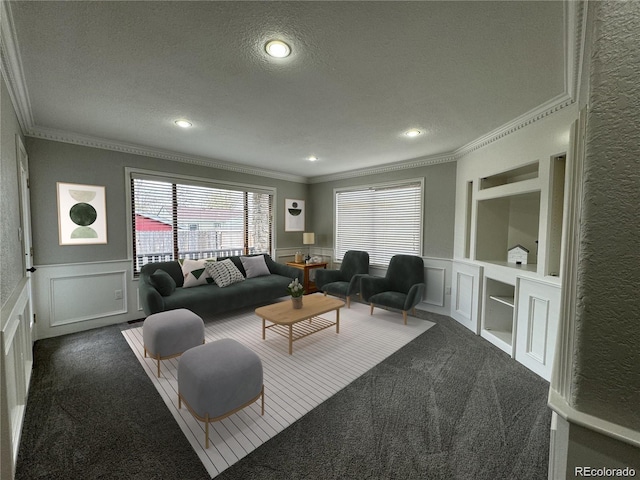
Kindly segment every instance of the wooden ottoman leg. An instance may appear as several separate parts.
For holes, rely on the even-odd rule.
[[[205,449],[208,449],[209,447],[209,417],[208,412],[205,416]]]

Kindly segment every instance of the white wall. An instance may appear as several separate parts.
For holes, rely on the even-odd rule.
[[[499,173],[510,168],[535,161],[547,160],[556,155],[567,152],[569,145],[569,136],[570,128],[577,114],[577,109],[576,105],[571,105],[532,123],[484,147],[480,148],[465,155],[458,161],[456,185],[455,220],[454,259],[464,259],[466,211],[466,203],[467,181],[477,182],[479,178]]]

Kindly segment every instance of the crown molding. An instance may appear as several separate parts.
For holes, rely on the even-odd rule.
[[[553,99],[494,130],[451,152],[383,165],[375,167],[355,170],[328,175],[308,178],[308,182],[312,184],[384,173],[433,165],[441,163],[456,161],[474,151],[484,147],[506,136],[547,117],[575,102],[568,94],[563,93]]]
[[[307,177],[288,174],[271,170],[259,169],[235,163],[228,163],[206,157],[182,154],[177,152],[131,144],[54,129],[35,127],[25,133],[26,136],[89,147],[115,151],[131,154],[191,164],[239,173],[283,180],[300,183],[307,183]]]
[[[28,92],[25,85],[23,69],[18,47],[17,40],[10,3],[6,0],[0,0],[0,47],[1,67],[2,75],[5,80],[11,101],[15,110],[19,124],[23,132],[28,131],[33,124],[33,117]]]
[[[451,153],[445,153],[408,160],[385,164],[379,166],[354,170],[319,176],[310,177],[307,182],[313,184],[351,178],[379,174],[385,174],[395,171],[416,168],[455,161],[458,159]]]
[[[538,107],[492,131],[454,151],[453,155],[458,159],[474,151],[484,147],[504,137],[536,122],[543,119],[564,108],[573,104],[574,100],[568,94],[564,93]]]
[[[565,1],[564,5],[565,17],[565,91],[572,99],[576,100],[577,98],[582,75],[582,66],[584,53],[587,16],[587,0],[575,0],[573,1]]]
[[[576,102],[581,78],[582,63],[584,51],[586,24],[586,0],[565,0],[564,5],[565,34],[564,79],[564,92],[552,99],[496,129],[451,152],[380,166],[309,178],[308,182],[312,184],[343,179],[414,168],[448,162],[457,160],[474,151],[484,147],[500,139],[550,115]]]
[[[234,163],[228,163],[205,157],[186,155],[171,151],[130,144],[59,130],[40,127],[33,127],[26,130],[25,135],[37,138],[103,149],[186,163],[241,173],[301,183],[313,184],[378,174],[384,174],[396,171],[417,168],[456,161],[468,154],[538,121],[574,103],[573,99],[566,93],[557,97],[491,132],[451,152],[391,163],[369,168],[360,169],[320,176],[308,177],[294,175],[270,170],[258,169]]]
[[[0,0],[0,29],[1,39],[0,46],[2,74],[6,81],[10,97],[23,132],[27,136],[169,160],[198,165],[246,174],[302,183],[318,183],[356,177],[379,174],[455,161],[467,155],[552,114],[574,103],[579,89],[585,38],[586,0],[565,0],[565,78],[564,93],[489,133],[451,152],[417,158],[374,167],[320,176],[307,177],[224,162],[206,157],[186,155],[171,151],[124,143],[112,140],[36,126],[34,122],[28,91],[24,80],[24,76],[10,4],[7,0]]]

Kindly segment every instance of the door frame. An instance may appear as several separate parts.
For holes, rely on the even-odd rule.
[[[33,253],[31,224],[30,189],[28,156],[24,144],[20,135],[16,134],[16,156],[18,165],[19,181],[18,185],[19,189],[20,211],[21,219],[19,233],[23,251],[23,262],[24,272],[27,284],[26,286],[28,295],[29,332],[32,344],[36,339],[34,302],[32,280],[33,272],[29,270],[33,268]]]

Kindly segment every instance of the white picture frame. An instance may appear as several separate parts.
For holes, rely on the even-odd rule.
[[[107,237],[106,206],[105,186],[76,184],[57,182],[57,193],[59,240],[59,245],[74,245],[107,244]]]
[[[303,200],[293,199],[285,199],[285,231],[290,232],[304,232],[305,226],[305,203]]]

